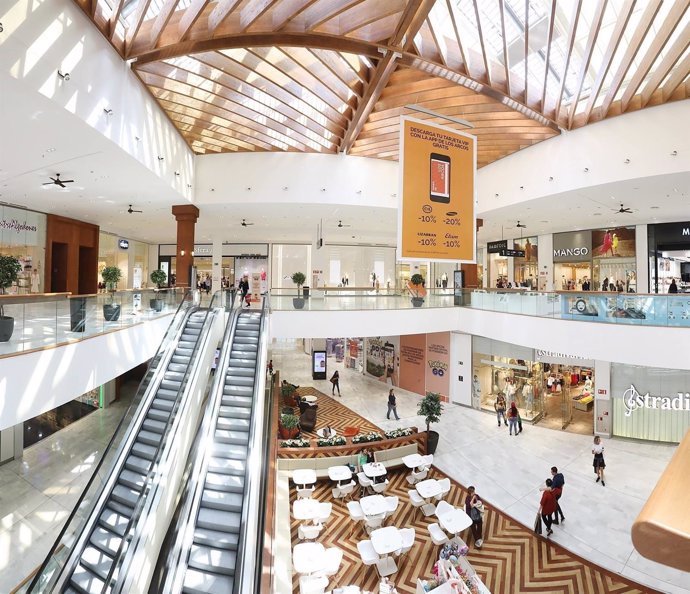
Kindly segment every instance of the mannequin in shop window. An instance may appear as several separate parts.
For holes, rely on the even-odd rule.
[[[31,280],[30,293],[39,293],[39,289],[40,279],[38,271],[36,268],[33,268],[31,276]]]
[[[447,288],[448,284],[448,278],[446,273],[444,272],[441,276],[441,280],[442,288],[445,289]]]

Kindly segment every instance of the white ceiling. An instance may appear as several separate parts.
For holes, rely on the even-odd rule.
[[[0,145],[0,201],[96,223],[104,230],[125,237],[155,243],[175,242],[176,228],[170,206],[184,202],[184,198],[157,176],[98,132],[47,99],[22,87],[21,83],[3,75],[0,79],[0,123],[3,139]],[[484,218],[484,226],[479,232],[478,243],[504,238],[509,239],[521,235],[515,225],[518,219],[529,226],[521,232],[525,236],[588,228],[690,219],[690,172],[588,188],[527,202],[477,215]],[[313,242],[318,222],[323,221],[326,243],[396,244],[397,213],[394,209],[338,205],[245,203],[241,204],[202,204],[196,231],[197,242],[210,242],[215,236],[230,242]],[[65,190],[41,184],[57,173],[76,182]],[[633,209],[633,214],[615,214],[621,203]],[[130,203],[143,214],[129,214],[125,211]],[[243,218],[255,225],[241,227]],[[337,228],[339,220],[351,227]]]

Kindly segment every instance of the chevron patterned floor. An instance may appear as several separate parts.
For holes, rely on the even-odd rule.
[[[310,395],[317,396],[318,400],[317,423],[316,429],[324,427],[328,425],[341,434],[344,427],[349,426],[358,427],[361,433],[377,431],[382,431],[378,427],[340,403],[337,396],[334,398],[319,391],[312,387],[301,387],[296,392],[301,396]],[[316,438],[317,434],[314,432],[303,432],[304,438]]]
[[[660,594],[597,567],[541,537],[536,537],[532,532],[486,504],[487,511],[484,521],[484,544],[481,550],[471,547],[468,559],[493,594],[516,594],[542,592],[554,594]],[[400,594],[415,594],[417,577],[426,578],[431,577],[431,569],[437,558],[438,548],[430,540],[427,526],[436,521],[435,515],[427,518],[410,505],[408,496],[409,484],[405,481],[406,471],[389,472],[390,485],[385,494],[399,496],[398,510],[385,524],[400,527],[414,527],[416,532],[415,545],[407,555],[397,561],[399,571],[391,577]],[[318,540],[325,546],[336,546],[345,551],[340,572],[330,580],[329,588],[353,584],[378,593],[376,569],[362,565],[356,546],[358,542],[367,538],[362,526],[351,521],[344,503],[338,501],[333,503],[333,513]],[[314,497],[322,501],[332,501],[330,481],[318,482]],[[454,482],[447,501],[456,506],[462,505],[465,495],[463,487]],[[291,535],[293,546],[299,542],[297,535],[298,522],[292,520]],[[430,475],[434,478],[444,478],[440,471],[433,469]],[[462,536],[467,544],[472,540],[468,530]],[[299,594],[298,580],[294,579],[294,594]],[[296,494],[291,488],[291,506]]]

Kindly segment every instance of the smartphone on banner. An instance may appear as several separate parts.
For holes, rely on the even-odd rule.
[[[450,157],[446,155],[431,153],[430,156],[430,200],[435,202],[446,203],[450,203]]]

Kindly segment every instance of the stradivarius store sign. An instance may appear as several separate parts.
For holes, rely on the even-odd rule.
[[[632,383],[629,388],[624,392],[623,397],[626,416],[631,416],[634,411],[638,409],[670,410],[679,411],[690,411],[690,393],[678,392],[676,396],[653,396],[648,393],[643,395],[639,393]]]

